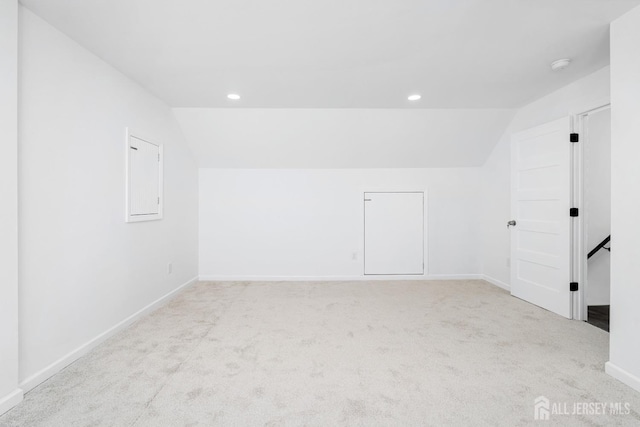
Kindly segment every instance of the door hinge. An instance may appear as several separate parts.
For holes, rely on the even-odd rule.
[[[158,154],[158,162],[160,162],[160,154]]]
[[[160,202],[160,197],[158,197],[157,199],[157,203],[159,206]]]
[[[579,286],[578,282],[570,282],[570,291],[573,292],[578,291],[579,287]]]
[[[579,215],[579,209],[577,208],[570,208],[570,217],[578,217]]]
[[[571,143],[575,143],[579,142],[579,134],[577,133],[570,133],[570,141]]]

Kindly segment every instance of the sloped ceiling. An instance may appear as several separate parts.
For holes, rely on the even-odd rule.
[[[174,0],[20,0],[24,5],[171,105],[202,167],[444,167],[481,165],[499,139],[515,109],[609,64],[609,22],[639,4],[638,0]],[[572,66],[557,74],[548,69],[551,61],[564,57],[573,58]],[[413,103],[406,100],[409,94],[420,93],[423,99]],[[229,101],[225,95],[234,92],[243,96],[239,101]]]
[[[371,109],[194,109],[174,109],[177,118],[202,168],[383,168],[458,167],[482,165],[512,117],[515,111],[502,109],[435,109],[429,110]]]
[[[638,0],[200,0],[21,0],[25,6],[175,107],[318,108],[516,108],[608,64],[609,22],[638,4]],[[562,57],[574,58],[573,66],[561,73],[551,73],[549,62]],[[228,92],[240,92],[243,100],[232,105],[225,97]],[[406,96],[416,91],[424,95],[420,103],[409,104]]]

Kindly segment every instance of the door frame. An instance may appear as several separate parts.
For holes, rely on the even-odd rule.
[[[572,131],[580,134],[580,141],[572,146],[572,176],[573,180],[572,191],[572,203],[579,209],[580,213],[573,225],[572,249],[572,273],[575,281],[579,283],[578,292],[574,292],[572,305],[573,319],[577,320],[586,321],[588,317],[588,308],[586,295],[587,291],[588,269],[587,255],[589,248],[586,247],[587,240],[585,222],[584,187],[584,143],[588,143],[588,136],[586,126],[589,115],[611,108],[610,100],[602,100],[591,108],[572,114]]]
[[[361,205],[360,213],[361,227],[358,246],[360,254],[362,254],[360,261],[362,276],[372,280],[389,278],[395,280],[405,279],[412,280],[421,280],[425,279],[429,276],[428,235],[429,214],[428,211],[428,193],[427,188],[406,187],[384,186],[380,187],[374,186],[369,186],[361,189],[359,193]],[[365,216],[365,193],[423,193],[423,260],[424,266],[422,275],[377,275],[365,274]]]
[[[583,146],[586,139],[585,125],[587,116],[611,107],[610,97],[596,99],[586,103],[580,108],[571,108],[567,111],[570,122],[570,132],[580,134],[580,142],[571,144],[570,163],[571,182],[570,187],[570,203],[584,214],[584,153]],[[571,297],[571,319],[575,320],[586,321],[588,312],[586,296],[587,262],[586,255],[588,251],[586,247],[586,231],[583,214],[573,218],[570,228],[570,281],[579,283],[578,289]],[[510,269],[514,268],[512,263]]]

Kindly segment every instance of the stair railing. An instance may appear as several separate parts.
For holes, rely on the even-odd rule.
[[[604,249],[610,252],[612,248],[608,247],[605,247],[606,244],[610,242],[611,236],[612,235],[609,235],[592,250],[588,253],[588,257],[587,258],[589,259],[599,251],[599,250]]]

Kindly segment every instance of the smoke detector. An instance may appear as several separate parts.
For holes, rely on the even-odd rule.
[[[564,59],[560,59],[555,61],[551,63],[551,67],[552,71],[558,71],[562,70],[566,68],[570,65],[571,61],[571,59],[566,58]]]

